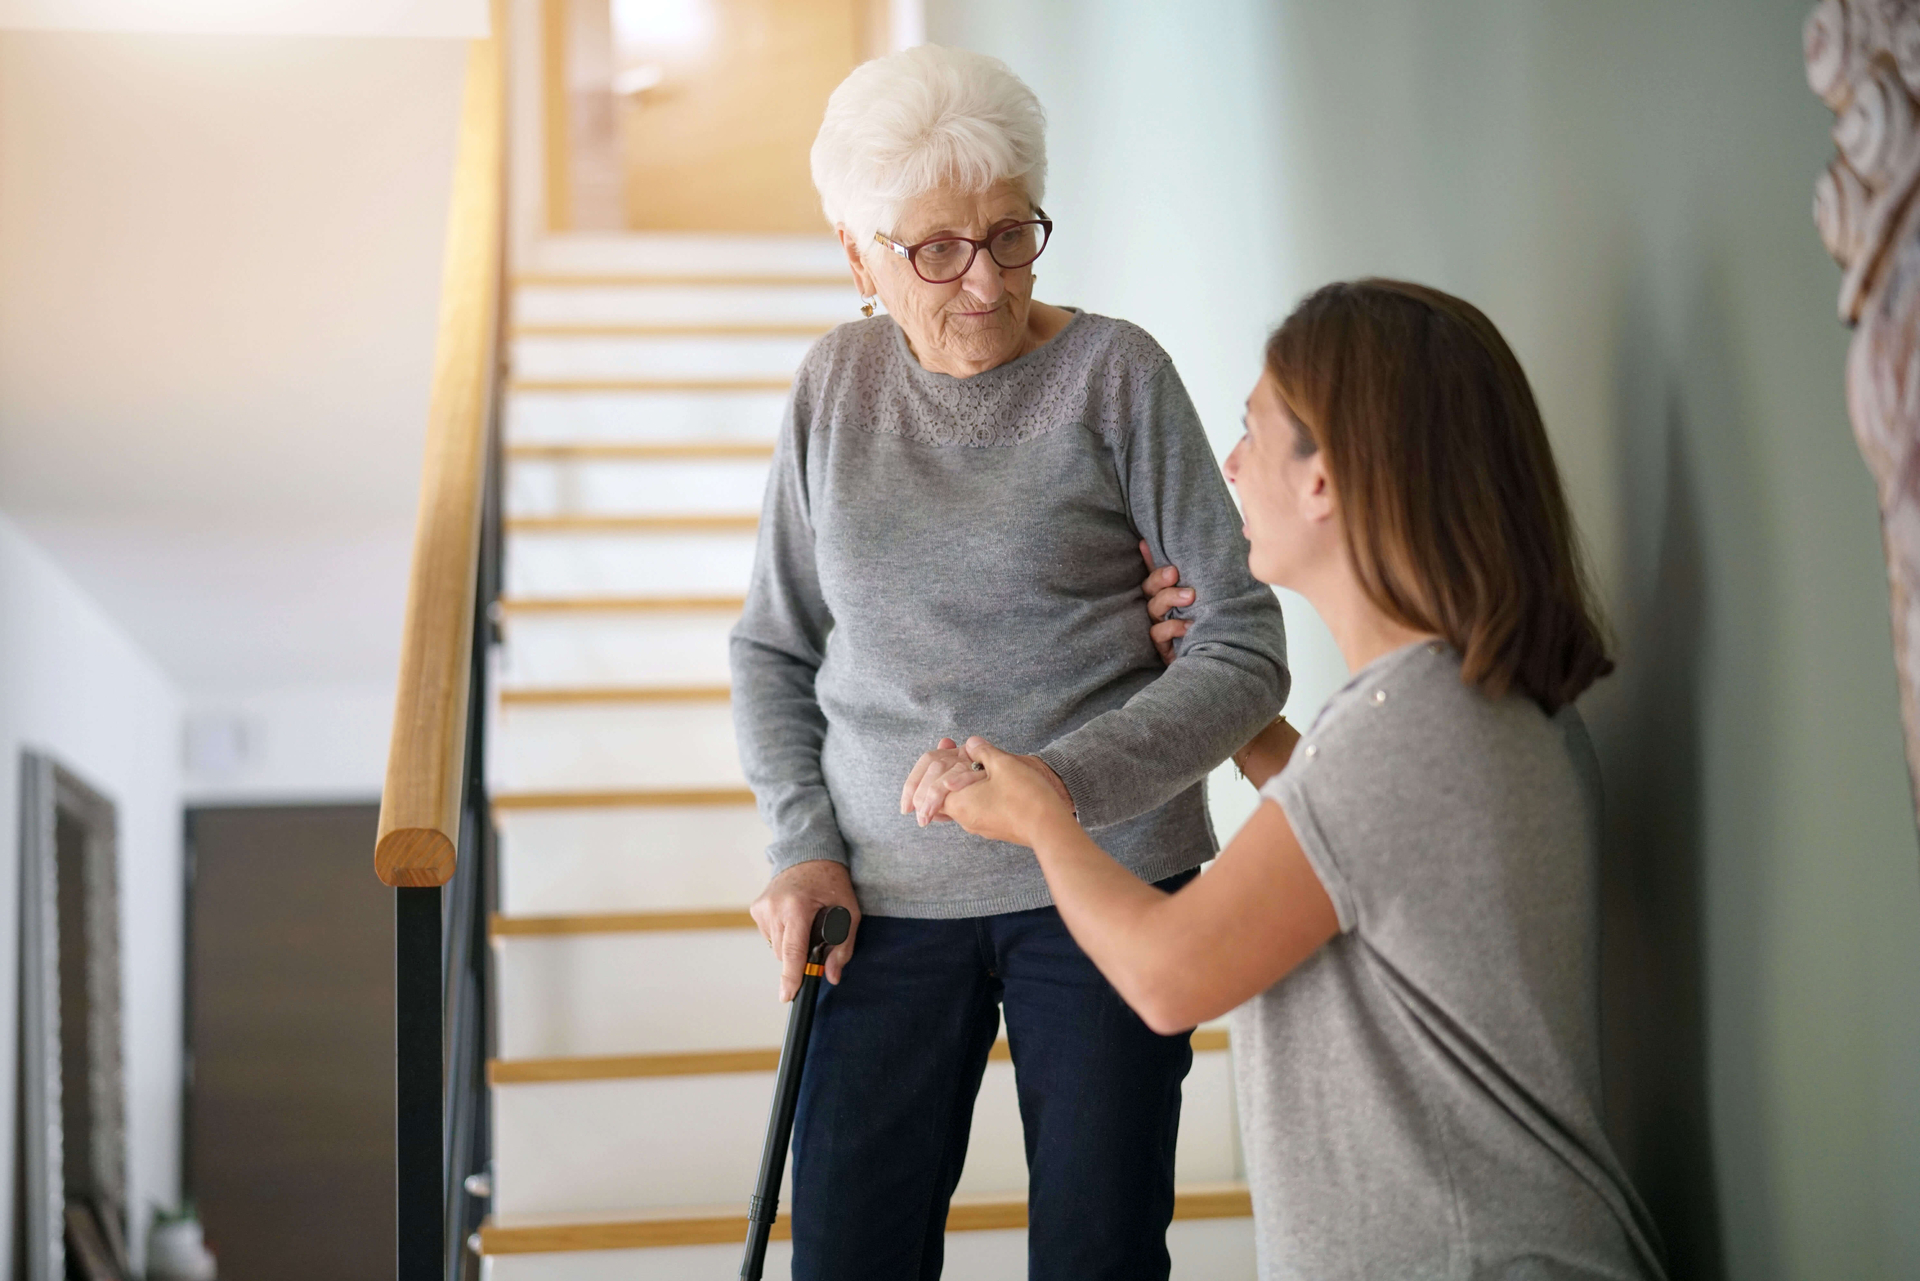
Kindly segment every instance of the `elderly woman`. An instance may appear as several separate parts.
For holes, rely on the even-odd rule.
[[[1240,522],[1194,410],[1165,352],[1128,323],[1034,301],[1034,262],[1045,249],[1043,112],[1032,94],[1001,62],[961,51],[925,46],[862,65],[833,93],[812,154],[814,178],[863,296],[885,302],[886,315],[840,326],[802,361],[776,450],[747,605],[731,641],[735,715],[743,762],[773,836],[771,882],[752,913],[782,962],[784,994],[797,987],[808,924],[821,904],[853,910],[858,932],[828,962],[793,1142],[794,1278],[925,1278],[939,1275],[947,1207],[963,1167],[974,1100],[1004,1012],[1027,1140],[1031,1277],[1165,1278],[1181,1083],[1192,1062],[1186,1035],[1156,1035],[1123,1002],[1068,934],[1031,855],[943,822],[940,789],[920,787],[964,758],[952,739],[981,733],[1024,757],[1133,876],[1172,890],[1217,852],[1204,801],[1204,776],[1275,717],[1289,689],[1281,619],[1273,594],[1250,575]],[[1170,668],[1159,660],[1139,585],[1141,545],[1198,593]]]

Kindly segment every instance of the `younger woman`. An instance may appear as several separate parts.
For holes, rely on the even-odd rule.
[[[1170,896],[1141,881],[1103,852],[1042,775],[978,737],[965,746],[972,763],[942,777],[944,812],[972,833],[1030,847],[1072,936],[1150,1027],[1167,1034],[1234,1011],[1233,1044],[1263,1278],[1648,1278],[1662,1275],[1653,1228],[1602,1133],[1597,1035],[1597,767],[1573,699],[1612,668],[1594,619],[1556,466],[1524,373],[1493,325],[1469,303],[1417,285],[1372,279],[1320,289],[1274,333],[1227,474],[1242,496],[1254,576],[1300,592],[1328,623],[1353,676],[1302,737],[1278,721],[1237,758],[1265,800],[1207,873]]]

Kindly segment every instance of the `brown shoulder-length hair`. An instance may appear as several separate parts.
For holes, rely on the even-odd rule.
[[[1331,284],[1314,293],[1270,336],[1265,359],[1287,407],[1307,437],[1297,445],[1306,455],[1321,449],[1341,509],[1345,540],[1360,582],[1372,601],[1401,624],[1440,635],[1463,654],[1462,679],[1495,698],[1517,687],[1552,714],[1612,670],[1556,464],[1528,380],[1504,339],[1477,307],[1435,289],[1390,279]]]

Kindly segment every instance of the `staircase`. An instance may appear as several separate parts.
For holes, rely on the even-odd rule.
[[[498,1281],[624,1281],[735,1276],[787,1010],[776,1001],[776,968],[744,908],[764,885],[766,835],[740,773],[728,704],[726,639],[748,581],[759,503],[791,373],[814,338],[858,312],[837,246],[827,239],[578,238],[548,243],[513,286],[504,427],[505,575],[488,742],[489,783],[500,840],[500,912],[491,922],[498,1041],[490,1068],[493,1136],[492,1213],[479,1235],[487,1275]],[[1198,1030],[1178,1149],[1179,1206],[1170,1237],[1177,1278],[1252,1277],[1252,1232],[1239,1167],[1225,1030]],[[988,1067],[949,1233],[946,1276],[968,1280],[1025,1276],[1025,1161],[1012,1073],[1003,1041]],[[784,1219],[769,1259],[768,1276],[788,1275]]]

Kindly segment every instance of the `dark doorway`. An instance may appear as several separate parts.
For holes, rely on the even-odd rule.
[[[198,808],[188,811],[188,1048],[190,1065],[185,1176],[225,1281],[325,1281],[391,1276],[395,1256],[393,896],[373,875],[377,805],[329,806]]]

